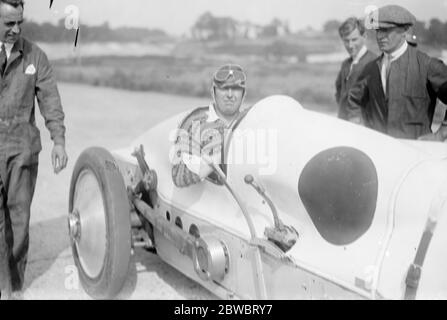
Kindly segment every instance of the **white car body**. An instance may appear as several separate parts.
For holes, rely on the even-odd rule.
[[[447,299],[447,256],[445,246],[447,242],[447,145],[442,143],[398,140],[365,128],[322,114],[305,110],[296,100],[283,96],[274,96],[263,100],[252,107],[236,128],[238,136],[229,137],[226,156],[228,160],[227,181],[243,201],[253,221],[256,237],[265,240],[264,229],[274,225],[270,208],[255,190],[244,182],[245,175],[251,174],[257,183],[263,186],[275,205],[284,224],[292,226],[300,233],[297,243],[286,253],[256,245],[240,207],[226,187],[207,181],[185,188],[177,188],[172,181],[170,155],[173,151],[173,139],[177,126],[186,114],[180,114],[152,128],[126,148],[112,152],[127,185],[132,185],[140,174],[135,158],[130,155],[136,146],[143,145],[146,152],[146,161],[158,176],[158,203],[153,213],[165,217],[168,210],[172,224],[178,216],[182,221],[182,227],[187,233],[193,223],[200,231],[201,236],[210,235],[227,245],[228,265],[224,278],[219,281],[204,279],[197,273],[191,260],[173,245],[166,235],[155,228],[154,236],[158,254],[162,259],[222,298],[263,299],[381,299],[404,299],[407,273],[414,259],[429,217],[437,224],[423,263],[417,295],[418,299]],[[377,175],[377,192],[372,219],[364,232],[347,243],[340,244],[326,239],[315,225],[300,194],[300,179],[309,164],[324,151],[345,148],[356,154],[366,155]],[[350,231],[348,226],[338,225],[327,228],[339,228],[341,233]],[[262,265],[257,265],[257,256]]]

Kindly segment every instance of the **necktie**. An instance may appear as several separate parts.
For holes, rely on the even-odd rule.
[[[357,63],[356,61],[353,61],[350,66],[350,69],[348,74],[346,78],[347,81],[350,77],[352,73],[353,69]]]
[[[6,50],[4,43],[3,42],[1,46],[0,57],[0,74],[3,78],[4,71],[7,63],[7,59]]]
[[[381,71],[381,76],[382,80],[383,88],[385,95],[387,94],[387,89],[388,81],[391,65],[391,59],[390,55],[386,54],[385,54],[383,59]]]

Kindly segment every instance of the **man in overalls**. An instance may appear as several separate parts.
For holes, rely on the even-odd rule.
[[[38,165],[38,155],[41,150],[40,133],[35,124],[35,98],[37,98],[40,111],[54,143],[51,157],[55,174],[65,168],[68,159],[65,149],[65,137],[64,116],[58,91],[51,67],[45,53],[34,44],[20,36],[24,7],[23,0],[0,0],[0,165],[0,291],[1,299],[7,299],[15,296],[19,297],[23,288],[25,270],[29,245],[29,232],[30,208],[36,181]]]

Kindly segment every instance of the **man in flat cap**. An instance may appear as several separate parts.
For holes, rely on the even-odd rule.
[[[213,101],[209,106],[198,108],[191,112],[180,124],[175,145],[175,154],[172,160],[173,164],[172,173],[173,182],[178,187],[186,187],[190,185],[198,183],[207,178],[216,183],[220,183],[219,179],[207,162],[211,161],[225,171],[225,166],[223,159],[223,154],[226,130],[229,129],[242,114],[240,109],[246,92],[246,74],[240,66],[233,64],[228,64],[219,68],[214,74],[213,78],[212,91]]]
[[[29,244],[29,231],[30,209],[37,177],[38,157],[41,147],[40,135],[35,123],[35,99],[37,98],[38,105],[54,144],[51,157],[55,174],[66,167],[67,155],[65,149],[65,135],[64,116],[58,91],[51,67],[45,53],[38,47],[21,36],[21,25],[23,21],[24,0],[0,0],[0,191],[0,291],[1,299],[20,298],[23,287]]]
[[[347,120],[348,116],[348,93],[353,85],[357,81],[358,77],[363,70],[366,64],[377,58],[377,55],[367,49],[366,44],[365,27],[361,20],[354,17],[350,17],[344,22],[342,24],[339,29],[339,34],[350,57],[343,61],[335,83],[336,91],[336,101],[339,107],[338,112],[338,116],[340,119]]]
[[[397,138],[406,139],[429,139],[442,141],[447,138],[447,128],[443,127],[437,132],[433,134],[431,129],[437,98],[446,104],[447,100],[447,67],[441,60],[430,57],[413,46],[409,46],[406,40],[408,30],[414,24],[416,19],[409,11],[402,7],[394,5],[388,5],[379,9],[371,16],[378,19],[370,23],[376,30],[376,36],[379,47],[383,54],[374,61],[368,64],[349,93],[349,119],[357,123],[358,111],[361,110],[362,122],[368,127]]]

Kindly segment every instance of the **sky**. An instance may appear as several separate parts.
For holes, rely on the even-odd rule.
[[[264,25],[276,18],[288,21],[293,32],[310,26],[315,29],[321,29],[324,23],[330,19],[342,20],[353,15],[362,16],[368,6],[381,6],[385,4],[397,4],[405,7],[413,13],[419,20],[428,21],[434,17],[447,21],[447,0],[396,0],[392,1],[384,0],[126,0],[53,0],[52,10],[49,9],[50,0],[25,0],[25,18],[40,22],[46,21],[55,23],[68,15],[63,12],[68,6],[75,5],[79,10],[80,22],[90,25],[97,25],[108,22],[111,27],[128,26],[154,28],[162,29],[173,35],[181,35],[187,32],[201,14],[208,11],[217,16],[227,16],[242,21],[248,21]]]

